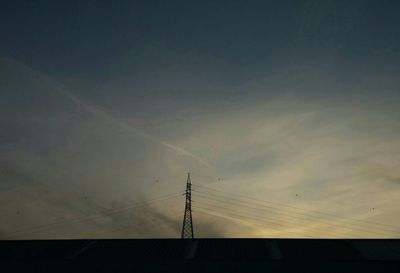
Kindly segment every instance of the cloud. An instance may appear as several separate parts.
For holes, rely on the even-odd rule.
[[[178,95],[173,95],[174,106],[160,113],[168,119],[151,116],[146,122],[146,131],[139,130],[123,120],[130,120],[134,114],[122,120],[111,115],[116,110],[105,111],[67,93],[54,92],[54,85],[46,80],[28,80],[36,75],[28,73],[26,81],[13,85],[21,93],[7,95],[8,102],[14,106],[2,110],[7,119],[0,120],[5,141],[0,145],[5,189],[17,188],[19,191],[1,191],[0,203],[10,220],[0,231],[6,234],[21,226],[31,227],[65,219],[100,215],[111,209],[121,208],[137,200],[144,201],[157,198],[159,194],[180,192],[184,187],[186,169],[192,170],[193,184],[212,185],[232,194],[274,202],[276,213],[263,213],[261,217],[273,221],[274,225],[254,219],[245,219],[240,223],[233,219],[201,215],[194,210],[195,231],[198,237],[251,236],[328,235],[327,230],[349,237],[372,237],[378,235],[339,224],[344,219],[355,219],[400,226],[395,214],[399,212],[396,205],[400,192],[395,182],[399,176],[398,166],[400,150],[397,98],[375,95],[382,82],[376,79],[359,83],[336,80],[332,70],[323,71],[308,66],[289,69],[280,75],[276,73],[238,86],[233,90],[222,90],[219,97],[206,95],[199,105],[187,98],[180,100]],[[38,233],[26,234],[24,238],[67,237],[179,237],[183,202],[177,200],[166,205],[157,204],[137,212],[130,211],[80,222],[76,225],[56,226]],[[325,215],[323,221],[311,217],[315,208],[341,216],[340,220]],[[279,203],[304,208],[302,219],[291,219],[292,211]],[[172,108],[188,99],[191,111],[180,111]],[[28,102],[25,98],[27,87],[35,93]],[[245,212],[240,202],[229,209]],[[183,114],[183,118],[175,120],[171,118]],[[397,86],[395,80],[389,87]]]

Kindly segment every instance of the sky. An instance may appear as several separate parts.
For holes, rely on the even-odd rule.
[[[355,0],[351,1],[316,0],[244,1],[15,1],[7,0],[0,3],[0,191],[0,239],[103,238],[174,238],[180,236],[184,207],[184,193],[188,171],[193,184],[193,217],[195,237],[400,238],[400,110],[400,22],[398,1]]]

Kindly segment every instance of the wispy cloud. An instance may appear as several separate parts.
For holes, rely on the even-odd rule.
[[[242,85],[232,92],[239,94],[239,90],[249,90],[251,96],[239,95],[220,105],[207,101],[178,121],[169,123],[154,119],[152,125],[159,138],[142,130],[73,94],[53,80],[28,68],[20,68],[34,78],[36,83],[66,99],[86,115],[72,118],[54,119],[59,122],[37,122],[33,129],[40,129],[42,138],[35,143],[27,140],[32,133],[28,128],[18,129],[25,137],[11,149],[2,149],[2,160],[8,164],[2,174],[7,188],[17,188],[22,190],[13,192],[2,191],[2,202],[14,203],[13,208],[4,209],[10,220],[9,225],[1,231],[6,234],[20,225],[32,226],[54,219],[100,214],[114,206],[122,206],[130,200],[150,200],[162,192],[176,192],[183,188],[187,167],[192,167],[194,185],[212,185],[227,193],[271,202],[276,209],[275,213],[265,211],[259,216],[276,224],[269,224],[256,219],[234,219],[221,211],[215,215],[202,214],[194,208],[194,219],[200,236],[334,236],[349,237],[381,237],[396,236],[397,232],[370,233],[363,228],[359,231],[356,224],[346,224],[346,219],[350,219],[399,226],[397,201],[400,196],[398,184],[400,155],[398,111],[393,100],[368,96],[377,90],[376,84],[338,84],[333,77],[326,76],[324,82],[313,82],[313,70],[309,69],[299,75],[297,70],[290,70],[283,76],[276,75]],[[182,204],[176,200],[167,206],[154,205],[135,215],[125,213],[50,231],[46,230],[33,236],[49,236],[81,234],[97,237],[118,236],[168,236],[179,235]],[[325,97],[312,96],[312,92],[325,86],[340,93]],[[229,205],[229,209],[246,214],[243,201]],[[339,216],[312,217],[315,209]],[[293,219],[293,211],[285,205],[304,209]],[[350,98],[344,94],[342,87],[353,90],[355,95]],[[39,142],[46,148],[28,150]],[[135,230],[135,225],[149,228]],[[7,132],[9,123],[2,123]],[[175,206],[176,212],[167,209]],[[26,200],[26,206],[22,204],[21,199]]]

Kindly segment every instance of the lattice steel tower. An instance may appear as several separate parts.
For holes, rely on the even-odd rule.
[[[190,173],[188,173],[186,188],[185,197],[186,195],[185,208],[183,222],[181,236],[182,239],[192,239],[194,238],[193,227],[192,217],[191,202],[191,184]]]

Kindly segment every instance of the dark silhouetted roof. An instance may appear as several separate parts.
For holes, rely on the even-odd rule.
[[[330,268],[328,272],[371,272],[400,272],[400,240],[311,239],[196,239],[192,240],[172,239],[115,239],[111,240],[47,240],[33,241],[0,241],[0,263],[7,268],[6,273],[13,270],[31,272],[137,272],[191,272],[249,272],[268,272],[267,269],[276,272],[288,272],[292,270],[308,272],[319,272],[324,268]]]

